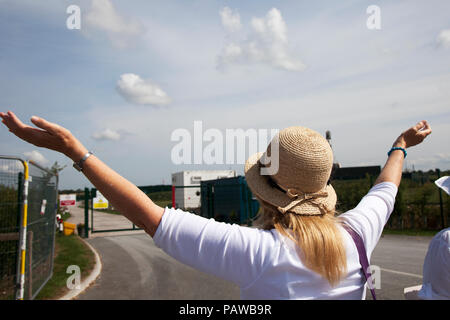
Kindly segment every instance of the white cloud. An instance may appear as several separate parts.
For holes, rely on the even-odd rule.
[[[120,133],[112,129],[107,128],[103,130],[95,133],[91,136],[96,140],[114,140],[116,141],[120,139],[121,137]]]
[[[251,29],[250,34],[242,41],[233,41],[225,45],[218,57],[218,67],[222,68],[232,64],[261,63],[265,63],[275,67],[290,71],[302,71],[306,66],[298,59],[291,57],[288,51],[288,47],[287,26],[279,10],[273,7],[263,18],[252,18],[250,25]],[[227,7],[221,11],[222,22],[223,24],[223,12]]]
[[[234,32],[240,30],[242,26],[239,13],[233,13],[233,11],[228,7],[224,7],[220,12],[220,13],[222,24],[226,30],[230,32]]]
[[[450,29],[445,29],[440,32],[437,38],[438,45],[446,47],[450,47]]]
[[[4,161],[0,166],[0,172],[9,173],[18,173],[16,172],[22,171],[23,173],[24,168],[23,164],[19,161]]]
[[[409,165],[413,165],[418,168],[425,168],[448,167],[450,164],[450,153],[445,153],[440,152],[442,153],[436,153],[429,156],[423,157],[419,157],[411,159],[408,163]]]
[[[27,160],[31,160],[41,165],[44,165],[48,163],[49,162],[39,151],[35,150],[32,151],[23,153],[27,159]]]
[[[116,46],[121,48],[126,47],[135,39],[144,33],[144,26],[138,21],[125,18],[118,13],[110,0],[92,0],[92,4],[90,10],[86,14],[84,19],[89,29],[94,29],[105,32],[112,43]],[[83,26],[81,30],[85,30]],[[87,35],[90,35],[89,30]]]
[[[221,56],[219,58],[220,62],[219,62],[221,65],[230,64],[237,61],[243,57],[244,53],[243,48],[239,45],[235,43],[229,43],[223,48]]]
[[[117,91],[128,101],[134,104],[143,105],[165,105],[171,102],[170,98],[160,87],[149,80],[144,80],[138,75],[132,73],[122,74],[117,84]]]

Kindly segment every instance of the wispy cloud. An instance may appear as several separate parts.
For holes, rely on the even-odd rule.
[[[92,0],[92,4],[90,10],[86,13],[84,21],[86,22],[87,28],[85,35],[92,36],[93,31],[105,32],[113,45],[117,47],[123,48],[128,46],[137,38],[145,32],[143,25],[138,21],[136,19],[126,18],[119,14],[113,5],[110,0]],[[82,29],[85,30],[84,26]]]
[[[437,38],[437,41],[438,45],[445,47],[450,47],[450,29],[445,29],[440,32]]]
[[[27,159],[27,160],[31,160],[41,165],[45,165],[49,162],[39,151],[35,150],[32,151],[23,153]]]
[[[423,157],[419,157],[408,162],[411,166],[412,165],[419,167],[426,167],[430,168],[437,167],[448,167],[450,164],[450,153],[444,153],[446,152],[442,153],[437,153],[429,156]]]
[[[226,30],[230,32],[234,32],[239,30],[243,27],[240,20],[240,16],[238,12],[234,12],[228,7],[224,7],[220,12],[220,13],[222,24]]]
[[[430,122],[434,132],[426,142],[408,152],[408,166],[416,160],[415,169],[450,168],[450,161],[433,157],[442,151],[450,134],[448,103],[450,99],[450,65],[448,39],[450,1],[432,0],[432,3],[415,0],[409,5],[396,1],[382,3],[382,31],[367,30],[365,7],[357,2],[328,1],[326,5],[293,1],[277,4],[275,10],[260,2],[254,4],[202,2],[195,5],[186,1],[104,1],[80,0],[82,24],[80,31],[64,29],[66,2],[50,0],[37,4],[34,0],[0,1],[0,44],[2,55],[0,62],[3,105],[10,105],[23,119],[39,111],[38,115],[67,127],[84,143],[135,183],[143,184],[160,183],[162,178],[168,179],[171,172],[183,169],[170,163],[171,133],[178,128],[192,129],[193,121],[202,119],[205,128],[216,128],[223,131],[229,128],[281,128],[292,125],[304,125],[323,133],[331,129],[336,158],[344,166],[363,164],[384,164],[388,147],[401,131],[424,118]],[[7,154],[22,154],[26,151],[38,150],[52,162],[53,157],[64,164],[64,157],[22,143],[0,128],[0,149]],[[61,180],[62,188],[83,186],[89,182],[69,169]],[[145,86],[142,81],[165,92],[159,96]],[[120,76],[133,71],[135,81],[121,80]],[[141,107],[164,105],[169,99],[171,108]],[[129,155],[129,162],[123,163],[123,151]],[[304,71],[286,71],[299,69],[302,64],[308,65]],[[122,146],[120,150],[110,147],[109,142]],[[140,50],[124,50],[137,44]],[[85,31],[92,41],[79,36]],[[148,164],[156,155],[162,159]],[[217,72],[218,65],[225,69],[225,73]],[[197,169],[212,169],[206,166]]]
[[[92,138],[96,140],[112,140],[116,141],[120,139],[121,138],[121,134],[117,131],[109,128],[104,129],[104,130],[96,132],[92,135]]]
[[[125,98],[129,102],[140,105],[151,105],[155,106],[166,105],[171,101],[170,97],[157,85],[150,80],[144,80],[138,75],[132,73],[122,74],[117,84],[117,90],[121,96]]]
[[[226,44],[217,58],[218,64],[218,68],[222,69],[229,65],[236,64],[261,63],[266,64],[289,71],[302,71],[305,67],[302,61],[291,56],[288,49],[288,45],[287,26],[279,10],[273,7],[263,18],[252,18],[250,25],[250,33],[241,41],[234,40]],[[227,31],[234,31],[238,30],[237,26],[240,22],[238,13],[233,14],[229,8],[225,7],[220,13],[222,18],[222,23]]]
[[[21,162],[17,161],[16,161],[5,162],[7,163],[2,162],[0,165],[0,172],[9,173],[15,173],[19,171],[23,171],[24,169],[24,168]]]

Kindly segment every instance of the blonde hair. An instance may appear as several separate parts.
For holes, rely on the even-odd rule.
[[[296,245],[300,248],[299,256],[305,266],[327,279],[331,286],[337,285],[343,276],[347,274],[347,262],[345,249],[340,231],[337,226],[340,222],[339,218],[335,216],[335,210],[331,211],[319,216],[304,216],[293,213],[289,213],[281,214],[274,208],[262,200],[258,199],[262,206],[259,214],[255,220],[254,225],[263,229],[268,230],[275,228],[279,232],[293,240]]]

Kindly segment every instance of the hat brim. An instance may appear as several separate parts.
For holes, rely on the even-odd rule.
[[[264,153],[260,152],[253,155],[246,161],[244,170],[247,183],[250,189],[254,195],[273,206],[277,207],[285,207],[293,201],[285,192],[273,186],[270,182],[269,176],[265,175],[261,175],[260,170],[261,169],[258,163]],[[306,201],[287,211],[302,215],[319,215],[323,214],[318,205],[307,201]],[[331,185],[327,185],[324,189],[328,195],[325,197],[319,197],[315,200],[324,206],[328,211],[334,211],[337,199],[337,197],[334,189]]]

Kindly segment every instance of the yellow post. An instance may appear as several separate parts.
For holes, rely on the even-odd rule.
[[[24,168],[24,178],[23,201],[23,214],[21,235],[20,244],[21,251],[20,268],[19,290],[16,298],[23,301],[24,296],[25,276],[26,254],[26,248],[27,226],[28,200],[29,173],[29,167],[27,161],[22,161]]]

